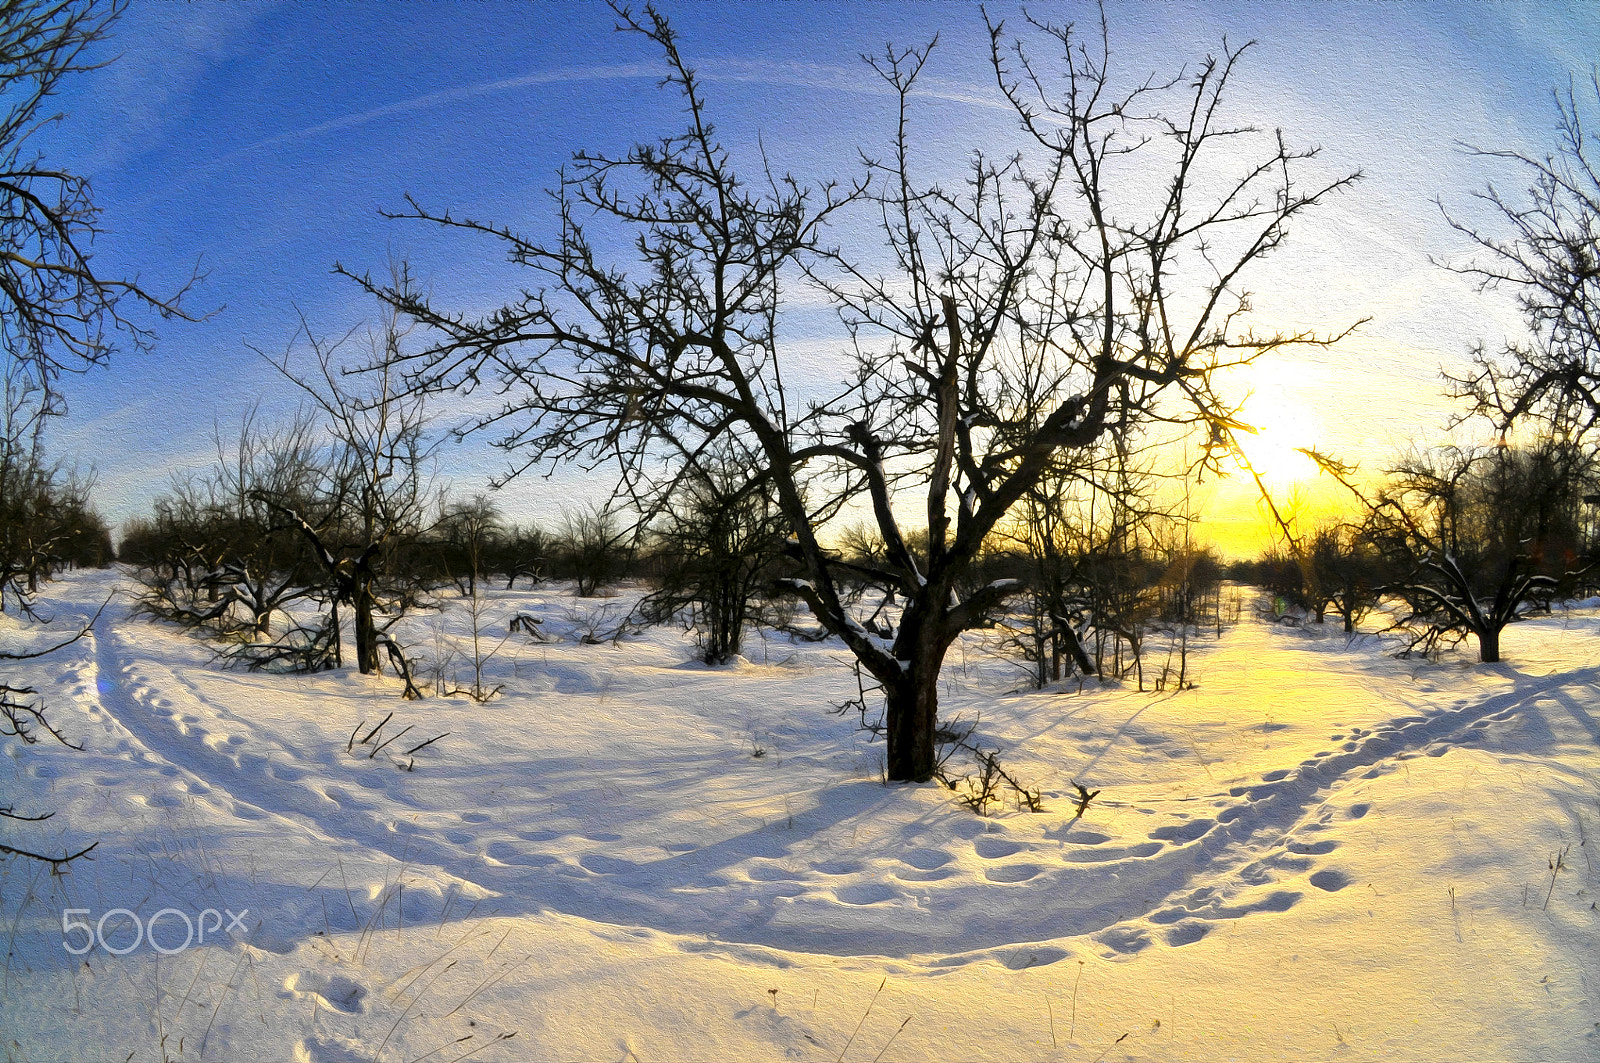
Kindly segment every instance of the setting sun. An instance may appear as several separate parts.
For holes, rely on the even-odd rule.
[[[1320,421],[1315,412],[1293,397],[1280,385],[1256,391],[1245,404],[1241,418],[1254,428],[1254,432],[1237,432],[1236,437],[1248,463],[1270,487],[1285,487],[1314,478],[1317,474],[1315,463],[1300,451],[1318,445]]]

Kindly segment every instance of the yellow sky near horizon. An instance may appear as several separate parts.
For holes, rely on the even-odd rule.
[[[1316,469],[1314,462],[1295,451],[1309,447],[1357,467],[1360,482],[1371,484],[1408,449],[1439,445],[1459,438],[1466,429],[1446,430],[1451,415],[1459,408],[1446,396],[1442,371],[1461,367],[1464,358],[1455,352],[1418,350],[1386,339],[1352,339],[1333,348],[1272,356],[1230,373],[1223,385],[1225,395],[1244,402],[1242,418],[1259,430],[1240,439],[1281,511],[1308,525],[1353,517],[1359,508],[1347,489]],[[1192,498],[1200,519],[1196,537],[1229,557],[1255,557],[1278,539],[1273,520],[1253,479],[1242,470],[1198,485]]]

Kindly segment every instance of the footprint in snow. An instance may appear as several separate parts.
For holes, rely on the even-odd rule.
[[[1123,848],[1085,849],[1069,851],[1063,855],[1062,860],[1072,863],[1095,863],[1110,862],[1125,858],[1144,858],[1152,856],[1161,851],[1162,845],[1158,842],[1146,842]]]
[[[1017,864],[1003,865],[990,868],[985,871],[985,876],[990,882],[1005,883],[1025,882],[1044,872],[1044,868],[1035,864]]]
[[[759,882],[783,882],[795,880],[799,877],[797,873],[778,864],[768,863],[754,863],[747,869],[747,875],[751,880]]]
[[[1134,926],[1112,926],[1094,937],[1117,954],[1130,955],[1141,951],[1152,943],[1145,928]]]
[[[926,871],[931,871],[941,867],[950,862],[952,858],[950,854],[940,850],[932,849],[919,849],[908,851],[901,856],[902,861],[917,870]]]
[[[974,849],[979,856],[986,859],[998,859],[1013,855],[1019,852],[1024,848],[1021,844],[1005,839],[981,836],[974,840]]]
[[[813,865],[815,871],[822,874],[836,876],[855,874],[861,870],[862,866],[859,862],[847,860],[839,861],[822,861]]]
[[[502,864],[529,867],[545,867],[560,863],[559,858],[545,854],[524,852],[504,842],[496,842],[489,845],[484,854],[490,859]]]
[[[293,1063],[371,1063],[372,1051],[360,1041],[338,1036],[314,1036],[297,1042],[293,1049]]]
[[[1286,847],[1289,852],[1302,855],[1324,855],[1338,848],[1341,843],[1336,840],[1329,839],[1312,843],[1296,841],[1289,842]]]
[[[1207,817],[1190,821],[1157,828],[1150,831],[1150,837],[1182,843],[1193,841],[1205,835],[1217,824]]]
[[[358,983],[342,976],[327,977],[315,972],[301,972],[290,976],[285,980],[283,996],[296,1000],[316,999],[321,1007],[347,1014],[360,1014],[363,1010],[363,1001],[367,993],[366,988]]]
[[[1200,920],[1187,920],[1174,926],[1166,932],[1165,937],[1167,944],[1176,947],[1193,943],[1200,940],[1209,933],[1212,928],[1210,924]]]
[[[846,886],[836,891],[836,896],[840,902],[852,905],[868,905],[885,902],[893,899],[898,895],[892,888],[880,883],[863,883]]]
[[[1010,970],[1023,970],[1052,964],[1068,957],[1069,953],[1063,949],[1052,947],[1043,947],[1039,948],[1019,949],[1005,957],[1002,962]]]
[[[559,832],[546,830],[529,831],[517,832],[516,836],[522,840],[536,842],[546,842],[556,840],[564,836]],[[475,813],[468,813],[462,817],[466,822],[479,823],[487,821],[488,817]]]
[[[586,854],[578,860],[579,864],[591,872],[601,875],[625,875],[638,873],[641,869],[636,863],[600,854]]]
[[[1352,880],[1346,873],[1332,868],[1328,868],[1312,874],[1309,879],[1312,885],[1327,892],[1335,892],[1349,885]]]

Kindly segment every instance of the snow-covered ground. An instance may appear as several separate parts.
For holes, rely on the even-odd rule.
[[[34,861],[0,862],[0,1039],[10,1060],[452,1061],[563,1060],[1597,1060],[1600,1056],[1600,618],[1592,606],[1517,626],[1505,638],[1505,665],[1390,660],[1379,642],[1244,622],[1193,653],[1194,690],[1153,694],[1113,685],[1020,693],[1024,675],[971,635],[947,659],[943,716],[970,719],[1016,777],[1045,791],[1045,810],[974,815],[942,786],[882,786],[881,745],[828,707],[857,693],[843,648],[753,636],[744,663],[716,670],[696,664],[683,632],[658,628],[616,646],[572,639],[607,603],[548,589],[488,594],[489,647],[517,612],[542,617],[554,641],[507,640],[485,673],[505,690],[487,705],[459,696],[404,703],[392,677],[255,675],[220,668],[204,643],[111,603],[92,636],[48,658],[6,666],[8,681],[36,685],[57,725],[85,751],[6,741],[0,803],[57,815],[45,824],[0,826],[0,840],[37,849],[100,843],[59,878]],[[88,616],[126,573],[78,573],[46,589],[43,628],[0,616],[0,646],[38,648]],[[411,619],[402,639],[430,659],[466,643],[465,608]],[[1073,780],[1102,791],[1077,821]],[[471,684],[458,658],[444,678]],[[394,712],[373,742],[356,739]]]

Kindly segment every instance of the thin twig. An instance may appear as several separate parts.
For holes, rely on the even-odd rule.
[[[866,1010],[854,1031],[837,1058],[835,1063],[841,1063],[852,1044],[869,1015],[876,1000],[884,987],[886,980],[886,975],[873,995]]]

